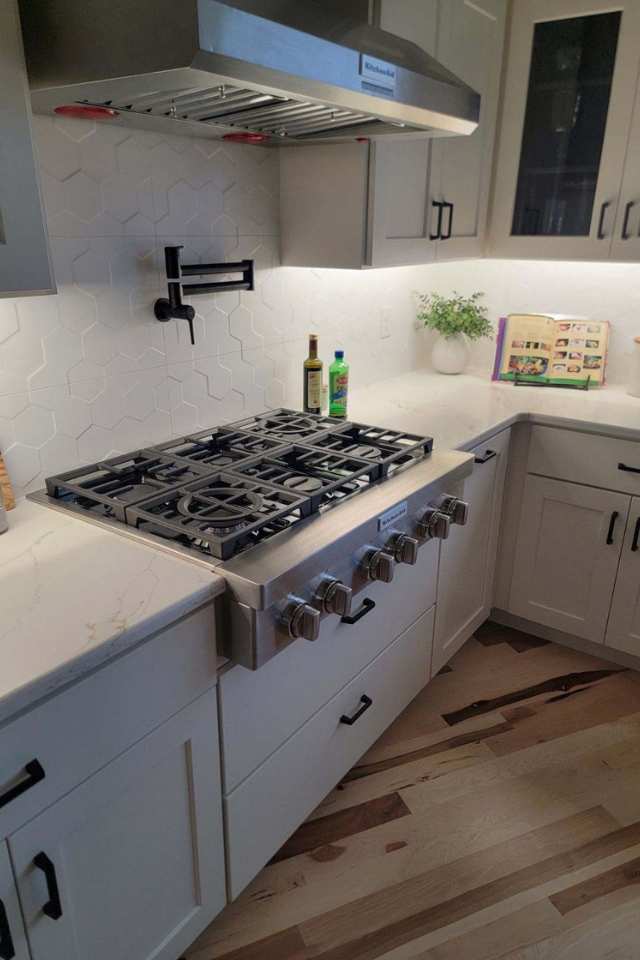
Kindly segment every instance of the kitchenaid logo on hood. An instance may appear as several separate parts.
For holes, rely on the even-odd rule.
[[[383,88],[388,91],[394,91],[396,82],[396,67],[384,61],[361,53],[360,62],[360,73],[363,79],[368,83]]]

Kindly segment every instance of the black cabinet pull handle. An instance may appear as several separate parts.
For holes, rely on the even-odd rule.
[[[438,219],[436,231],[435,233],[431,232],[429,236],[430,240],[436,240],[441,238],[442,221],[443,213],[444,201],[436,201],[432,201],[432,206],[438,208]]]
[[[364,598],[361,605],[355,614],[342,617],[340,622],[351,625],[356,623],[374,609],[376,605],[374,601],[369,598]]]
[[[360,705],[356,712],[350,716],[345,714],[340,717],[340,723],[348,725],[352,725],[372,706],[373,702],[371,698],[366,695],[362,695],[360,699]]]
[[[623,463],[619,463],[617,468],[621,471],[628,472],[640,474],[640,468],[629,466]]]
[[[610,205],[610,201],[606,201],[601,204],[598,226],[597,237],[599,239],[605,239],[606,237],[604,230],[604,221],[606,212]]]
[[[637,552],[639,548],[640,530],[640,517],[638,517],[636,521],[633,538],[631,549],[632,552]]]
[[[35,759],[26,764],[24,769],[25,777],[18,783],[0,796],[0,809],[7,805],[18,797],[26,792],[38,783],[45,779],[45,772],[39,760]]]
[[[42,906],[42,911],[45,915],[54,920],[59,920],[63,915],[63,911],[60,896],[55,867],[53,863],[46,853],[40,852],[33,858],[33,865],[44,873],[47,885],[49,900]]]
[[[447,208],[449,212],[448,222],[447,226],[446,233],[441,235],[440,239],[447,240],[451,238],[452,232],[454,209],[454,204],[450,202],[445,201],[443,204],[443,208]]]
[[[635,205],[635,201],[630,201],[625,205],[625,209],[621,234],[621,240],[627,240],[630,238],[630,234],[628,232],[628,227],[630,214],[632,209]]]
[[[614,542],[614,538],[613,538],[615,527],[619,513],[618,511],[613,511],[611,515],[609,525],[606,543],[611,546]]]
[[[480,464],[481,465],[486,463],[497,456],[497,452],[489,449],[487,449],[483,455],[478,456],[476,455],[474,459],[476,464]]]
[[[0,900],[0,960],[12,960],[16,955],[7,914],[6,909],[2,900]]]

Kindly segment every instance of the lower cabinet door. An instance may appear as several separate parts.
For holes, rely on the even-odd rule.
[[[9,841],[25,923],[33,960],[175,960],[225,904],[224,858],[215,690],[195,701],[13,835]]]
[[[510,613],[595,642],[603,642],[630,503],[630,496],[576,484],[529,475],[526,480],[522,505],[509,606]]]
[[[28,960],[29,955],[16,887],[11,867],[8,849],[5,843],[0,843],[0,960]]]
[[[433,633],[433,608],[424,614],[336,695],[231,793],[225,797],[230,897],[234,900],[259,871],[327,794],[427,683]]]
[[[460,648],[489,614],[491,607],[503,488],[507,464],[510,432],[508,430],[473,449],[476,459],[472,476],[465,481],[464,498],[469,504],[469,514],[466,526],[453,526],[448,539],[442,542],[438,583],[436,622],[431,675],[435,675]]]
[[[640,498],[634,497],[631,502],[631,506],[613,598],[605,642],[608,646],[640,657]]]

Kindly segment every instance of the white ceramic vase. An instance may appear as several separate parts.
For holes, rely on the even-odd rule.
[[[444,374],[459,374],[463,372],[468,362],[469,356],[469,346],[465,337],[461,333],[450,337],[440,335],[433,346],[432,355],[432,364],[435,370]]]

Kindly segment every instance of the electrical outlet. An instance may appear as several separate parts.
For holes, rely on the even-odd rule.
[[[391,325],[392,313],[391,308],[387,307],[380,308],[380,324],[379,333],[380,339],[385,339],[391,337]]]

